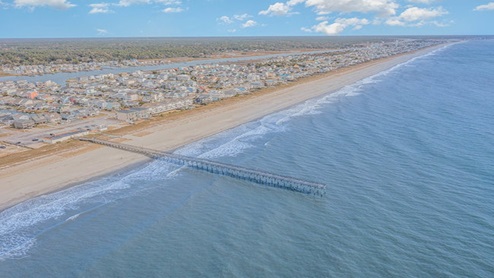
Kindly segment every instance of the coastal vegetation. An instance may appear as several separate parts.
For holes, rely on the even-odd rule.
[[[130,39],[122,38],[100,39],[10,39],[0,40],[0,64],[7,66],[36,65],[65,64],[73,64],[99,62],[154,59],[164,59],[180,57],[202,58],[227,52],[259,52],[272,51],[311,50],[339,48],[358,43],[366,43],[376,41],[389,41],[398,39],[393,37],[374,37],[370,38],[356,37],[335,38],[321,37],[278,37],[270,38],[246,37],[244,38],[148,38]]]

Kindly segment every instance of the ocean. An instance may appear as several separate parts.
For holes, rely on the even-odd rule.
[[[335,93],[312,100],[181,148],[177,153],[258,169],[327,184],[326,195],[319,197],[268,187],[184,168],[157,161],[24,202],[0,213],[0,277],[494,277],[494,70],[494,40],[479,40],[455,44],[418,58],[346,87]]]

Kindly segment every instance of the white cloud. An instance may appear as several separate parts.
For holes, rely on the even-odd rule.
[[[333,12],[352,13],[350,12],[371,13],[375,13],[381,16],[388,16],[396,14],[396,9],[400,6],[393,0],[306,0],[305,5],[311,7],[315,7],[316,11],[320,14],[328,14]]]
[[[112,13],[113,11],[109,8],[111,4],[109,3],[95,3],[97,4],[92,4],[88,5],[92,8],[89,12],[89,14],[106,13]]]
[[[480,5],[474,8],[474,11],[485,11],[494,10],[494,2],[490,2],[490,3],[484,5]]]
[[[293,14],[294,5],[303,4],[306,8],[311,8],[318,15],[315,19],[320,22],[310,28],[301,28],[306,32],[318,32],[330,35],[338,34],[351,27],[355,30],[361,29],[364,26],[370,24],[378,25],[385,24],[393,26],[420,26],[425,25],[446,26],[450,23],[446,23],[436,20],[449,12],[442,7],[428,8],[420,8],[409,5],[405,5],[400,8],[400,3],[405,2],[427,5],[443,0],[288,0],[283,2],[277,2],[271,5],[265,10],[259,12],[260,15],[276,16],[285,16]],[[339,18],[330,23],[326,15],[333,14],[356,14],[354,13],[366,14],[370,14],[370,19],[359,19],[358,17],[348,18]],[[476,9],[494,9],[494,1],[491,8],[491,3],[477,7]]]
[[[399,6],[396,0],[291,0],[285,3],[280,2],[270,5],[267,9],[259,12],[260,15],[279,16],[294,14],[290,11],[292,11],[293,6],[304,3],[306,7],[314,7],[317,14],[322,15],[333,13],[350,13],[354,12],[367,13],[373,13],[383,17],[391,16],[396,14],[396,10]],[[432,0],[412,0],[415,1],[434,1]]]
[[[12,4],[6,3],[5,3],[0,0],[0,8],[3,9],[8,9],[11,5]]]
[[[400,14],[400,19],[401,19],[408,22],[426,20],[434,18],[439,17],[448,13],[446,10],[441,7],[437,8],[426,9],[414,7],[410,8],[409,8]]]
[[[289,0],[289,1],[285,3],[289,6],[294,6],[301,3],[303,3],[307,0]]]
[[[425,20],[437,17],[444,15],[448,13],[445,9],[441,7],[428,9],[423,8],[411,7],[413,8],[409,8],[400,14],[399,18],[409,22],[414,21]]]
[[[228,16],[222,16],[216,19],[221,23],[227,24],[231,24],[235,22],[235,20],[238,21],[243,21],[247,19],[252,17],[251,15],[244,13],[246,14],[237,14],[230,17]]]
[[[353,18],[338,18],[331,24],[327,21],[320,22],[320,23],[311,27],[310,29],[304,28],[301,30],[323,33],[327,35],[337,35],[339,34],[349,27],[353,27],[354,31],[360,29],[365,25],[370,24],[369,20],[365,19]]]
[[[431,4],[440,0],[408,0],[408,2],[423,4]]]
[[[399,16],[390,18],[386,21],[386,25],[397,26],[421,26],[430,23],[437,25],[439,25],[433,22],[429,22],[427,21],[448,14],[448,11],[441,7],[427,9],[427,8],[410,7],[401,13]]]
[[[66,9],[71,8],[77,6],[65,0],[14,0],[14,3],[16,7],[29,7],[33,8],[38,7],[45,7],[43,6],[51,7],[59,9]]]
[[[163,10],[164,13],[179,13],[184,11],[184,9],[180,7],[168,7]]]
[[[176,0],[121,0],[115,5],[119,6],[126,7],[133,5],[146,4],[151,4],[156,3],[166,5],[179,5],[183,2]]]
[[[120,0],[118,4],[116,5],[126,7],[133,5],[140,4],[148,4],[152,2],[149,0]]]
[[[443,22],[433,21],[430,23],[438,27],[447,27],[454,23],[454,21],[450,20],[452,21],[447,22]]]
[[[405,23],[399,20],[399,18],[395,17],[388,19],[386,22],[387,25],[394,26],[405,26]]]
[[[230,17],[226,16],[222,16],[218,18],[217,17],[217,21],[218,21],[225,24],[232,24],[234,22]]]
[[[425,9],[414,7],[406,9],[404,12],[403,11],[400,15],[400,19],[402,19],[409,22],[414,21],[425,20],[433,18],[447,14],[448,12],[444,9],[442,7],[429,9]]]
[[[285,3],[277,2],[277,3],[270,5],[267,10],[263,10],[259,12],[260,15],[279,16],[288,15],[290,12],[291,11],[291,7]]]
[[[96,29],[96,30],[98,34],[99,35],[101,36],[109,34],[107,33],[109,32],[105,29]]]
[[[244,23],[242,25],[243,28],[248,28],[258,26],[258,23],[256,21],[252,20],[249,20]]]
[[[178,0],[154,0],[155,3],[160,3],[166,5],[181,5],[182,3],[182,1]]]
[[[259,25],[256,21],[252,20],[247,20],[248,18],[252,18],[252,15],[250,15],[246,13],[242,14],[236,14],[232,16],[221,16],[215,20],[221,24],[231,25],[232,24],[238,25],[239,27],[246,28],[257,26],[259,26]],[[237,31],[238,30],[233,28],[226,31],[233,33]],[[244,22],[242,24],[242,21],[246,21]]]
[[[246,14],[234,15],[233,16],[233,17],[235,20],[242,21],[246,20],[247,18],[251,18],[252,16],[248,14],[244,13]]]
[[[306,1],[304,0],[291,0],[285,3],[279,2],[277,2],[269,6],[268,9],[260,11],[258,14],[260,15],[277,16],[284,16],[296,14],[298,13],[294,12],[290,12],[292,11],[292,7],[298,4],[303,3]]]

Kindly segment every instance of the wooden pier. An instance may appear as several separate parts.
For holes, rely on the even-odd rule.
[[[90,138],[82,138],[79,140],[107,146],[118,149],[141,154],[152,158],[166,161],[174,164],[208,172],[219,175],[226,176],[267,186],[284,189],[311,195],[324,196],[326,187],[324,184],[307,181],[286,176],[279,175],[255,169],[251,169],[224,163],[203,159],[190,157],[131,145]]]

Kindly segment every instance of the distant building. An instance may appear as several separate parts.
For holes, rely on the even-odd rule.
[[[177,75],[176,78],[179,81],[188,81],[192,78],[188,75],[182,74],[181,75]]]
[[[35,126],[35,122],[32,120],[30,119],[26,120],[23,119],[19,120],[14,120],[13,123],[14,128],[21,129],[29,129],[34,127]]]
[[[47,123],[47,119],[42,115],[36,114],[32,114],[31,116],[31,120],[36,124],[43,124]]]
[[[74,138],[84,136],[89,134],[89,132],[84,130],[76,130],[78,131],[74,131],[61,134],[49,137],[43,139],[44,142],[48,143],[53,144],[71,139],[72,138]]]
[[[34,99],[38,96],[38,92],[36,91],[31,91],[26,93],[26,97],[32,100],[33,99]]]
[[[130,122],[136,121],[142,119],[146,119],[150,117],[150,113],[148,109],[146,108],[130,108],[132,109],[125,110],[121,110],[116,112],[116,118],[119,120]]]
[[[155,115],[169,111],[173,110],[186,109],[187,109],[193,106],[193,100],[191,99],[185,99],[181,100],[178,100],[166,102],[150,104],[144,106],[144,108],[147,108],[150,114]]]

